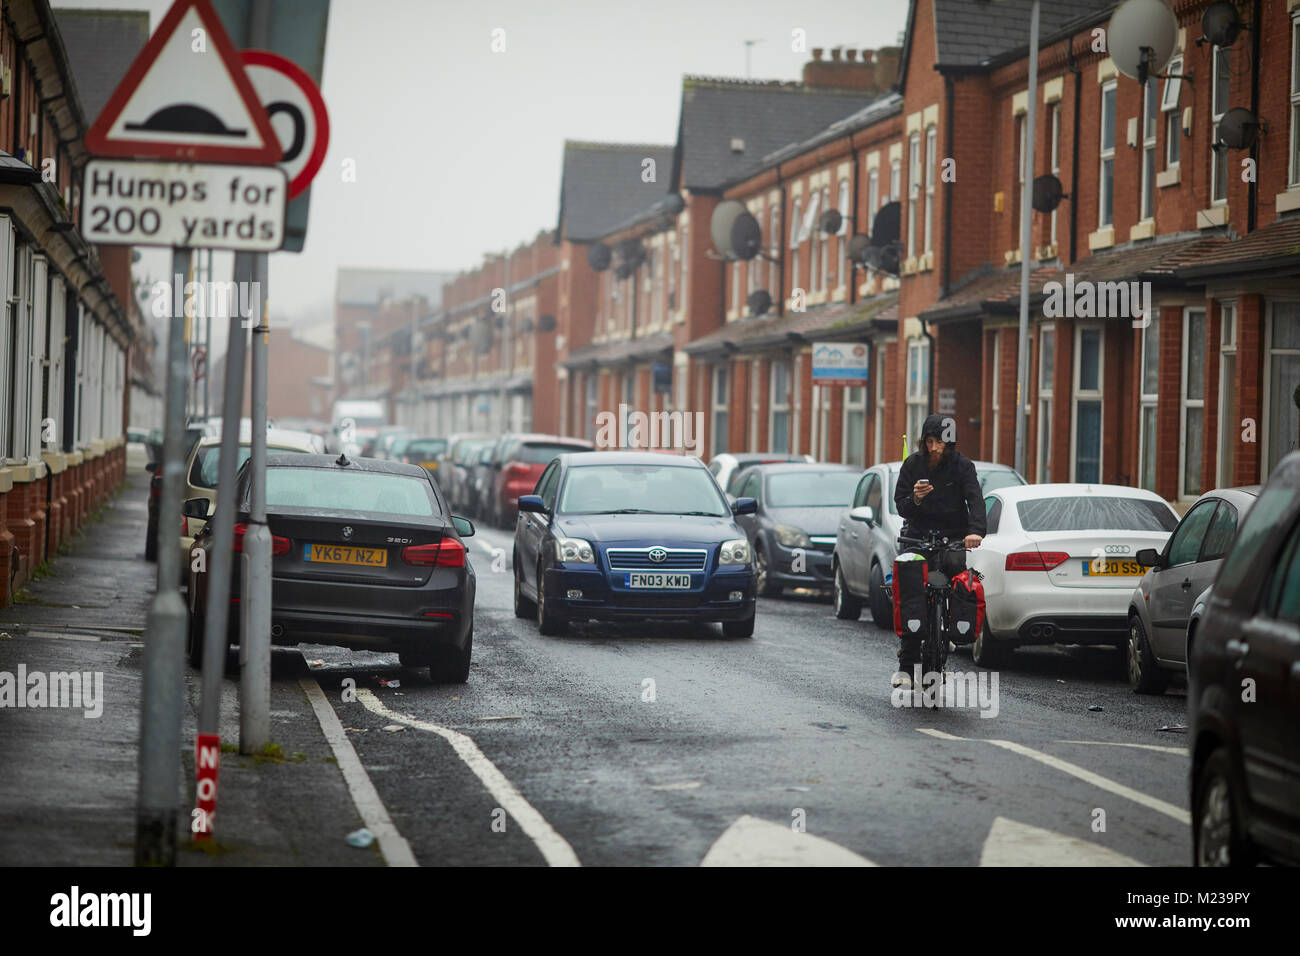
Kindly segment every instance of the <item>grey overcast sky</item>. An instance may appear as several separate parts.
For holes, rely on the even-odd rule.
[[[317,320],[331,315],[335,270],[341,266],[451,270],[473,268],[484,254],[524,241],[557,222],[562,146],[565,139],[670,144],[676,140],[682,75],[746,76],[746,40],[754,40],[751,75],[757,79],[797,79],[814,46],[872,48],[896,44],[905,25],[908,0],[662,0],[650,5],[613,0],[332,0],[322,89],[331,119],[331,140],[324,165],[313,184],[309,233],[303,254],[273,253],[269,264],[273,321]],[[150,10],[153,30],[170,4],[164,0],[52,0],[54,6]],[[160,279],[169,271],[169,252],[147,250],[142,271]],[[795,29],[805,30],[808,53],[791,50]],[[345,159],[355,160],[356,182],[343,182],[341,172]],[[505,52],[492,53],[493,30],[504,29]],[[217,254],[216,271],[229,270],[230,255]]]

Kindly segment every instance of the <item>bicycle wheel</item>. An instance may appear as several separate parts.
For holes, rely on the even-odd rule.
[[[923,678],[930,674],[940,672],[942,667],[939,655],[940,638],[942,634],[941,621],[941,608],[937,600],[932,596],[930,602],[926,633],[922,641],[921,658]]]

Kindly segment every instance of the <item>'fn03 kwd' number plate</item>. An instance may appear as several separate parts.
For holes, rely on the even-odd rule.
[[[627,572],[625,576],[625,588],[671,589],[689,589],[691,585],[691,576],[687,574],[679,574],[659,572]]]

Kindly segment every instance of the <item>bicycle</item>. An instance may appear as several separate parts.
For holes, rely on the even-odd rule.
[[[951,615],[949,601],[952,590],[950,578],[939,566],[941,553],[948,552],[966,551],[963,538],[953,542],[938,532],[929,531],[918,537],[899,536],[898,543],[900,550],[905,546],[925,554],[929,568],[926,587],[927,627],[922,639],[921,650],[922,674],[937,673],[946,676],[945,668],[949,644],[948,636],[951,629]],[[893,599],[892,587],[886,586],[891,603]]]

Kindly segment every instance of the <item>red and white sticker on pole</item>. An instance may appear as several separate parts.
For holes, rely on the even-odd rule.
[[[196,794],[196,806],[191,815],[191,830],[194,842],[209,841],[213,832],[220,758],[220,734],[200,734],[196,737],[195,760]]]

